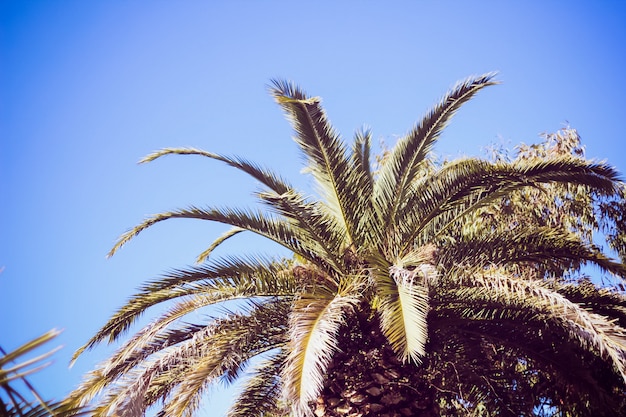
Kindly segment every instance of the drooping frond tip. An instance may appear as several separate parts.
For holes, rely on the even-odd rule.
[[[214,159],[223,160],[224,158],[218,155],[198,149],[194,148],[163,148],[163,149],[153,152],[140,159],[138,162],[140,164],[151,162],[159,158],[164,156],[173,154],[184,155],[199,155],[208,157]]]
[[[268,87],[270,94],[279,102],[294,100],[303,100],[305,101],[310,99],[305,92],[293,82],[288,80],[280,79],[271,79],[270,82],[271,83]]]
[[[456,83],[455,87],[453,87],[453,90],[458,88],[461,85],[494,85],[502,83],[494,78],[500,73],[497,71],[491,71],[489,72],[478,75],[472,75]]]

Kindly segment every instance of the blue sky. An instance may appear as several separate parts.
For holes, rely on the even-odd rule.
[[[315,3],[227,1],[0,1],[0,11],[0,262],[0,345],[8,350],[52,328],[66,329],[58,341],[65,346],[51,366],[32,380],[46,397],[61,397],[80,381],[81,376],[111,350],[99,349],[82,357],[71,371],[66,368],[69,358],[142,283],[168,269],[189,264],[224,228],[185,220],[162,223],[133,241],[111,260],[104,257],[118,235],[150,214],[192,204],[248,206],[256,184],[241,174],[203,158],[171,157],[141,167],[135,163],[148,152],[167,146],[193,146],[230,155],[243,155],[280,172],[305,189],[310,181],[300,175],[300,161],[289,126],[265,90],[272,77],[292,79],[313,95],[322,96],[331,122],[348,138],[362,125],[372,126],[375,137],[393,145],[454,82],[467,76],[497,70],[503,85],[488,88],[461,110],[439,142],[437,152],[450,157],[481,154],[491,142],[509,146],[538,141],[538,133],[557,130],[568,122],[580,131],[589,156],[606,160],[626,172],[623,128],[626,91],[626,7],[620,1],[436,2],[319,1]],[[274,253],[277,249],[258,240],[241,237],[224,246],[224,251]],[[222,393],[205,414],[220,415],[228,401]]]

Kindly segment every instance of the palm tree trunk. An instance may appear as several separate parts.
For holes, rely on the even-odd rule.
[[[310,404],[316,417],[400,417],[404,416],[435,417],[440,415],[439,408],[436,402],[435,388],[426,378],[427,373],[422,370],[420,366],[410,363],[403,364],[397,357],[381,333],[378,321],[364,312],[347,325],[345,331],[340,337],[340,348],[329,368],[324,389],[315,404]]]

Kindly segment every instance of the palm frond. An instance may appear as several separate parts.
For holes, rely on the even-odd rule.
[[[482,232],[474,233],[466,233],[459,239],[445,245],[439,260],[444,267],[448,269],[456,267],[461,269],[470,264],[474,267],[491,265],[496,264],[501,266],[527,264],[552,266],[556,264],[565,264],[567,269],[576,268],[583,264],[588,263],[594,264],[604,271],[609,272],[626,279],[626,266],[610,259],[597,248],[582,242],[578,235],[569,231],[550,228],[537,228],[529,229],[522,226],[513,230],[492,231],[488,235]]]
[[[372,134],[370,129],[364,129],[366,128],[356,131],[352,147],[352,157],[353,159],[352,164],[361,171],[362,171],[367,181],[366,182],[370,191],[366,194],[370,195],[373,189],[374,177],[373,179],[371,156],[371,148]]]
[[[14,361],[46,343],[58,336],[61,332],[59,330],[53,329],[36,338],[29,341],[10,352],[2,354],[0,358],[0,368],[4,368],[8,364]],[[0,381],[4,381],[8,376],[9,372],[5,369],[0,369]],[[53,351],[45,354],[40,358],[43,359],[54,353],[57,349]]]
[[[59,335],[60,331],[53,329],[38,337],[29,341],[8,353],[0,347],[0,387],[7,395],[13,404],[10,408],[16,412],[14,415],[22,415],[42,409],[50,412],[49,404],[45,401],[28,381],[25,377],[46,367],[49,363],[40,363],[56,352],[59,347],[29,360],[24,360],[12,366],[10,364],[50,341]],[[37,402],[33,404],[22,396],[18,390],[14,388],[12,384],[17,380],[21,381],[35,398]],[[4,403],[0,398],[0,404],[4,407]],[[32,369],[33,365],[38,365]]]
[[[239,319],[231,320],[228,324],[228,332],[226,338],[219,337],[214,336],[207,340],[210,344],[209,351],[201,355],[193,355],[200,360],[183,377],[175,392],[172,393],[171,400],[164,408],[167,415],[190,415],[199,403],[203,391],[214,378],[219,376],[223,381],[231,382],[251,358],[264,353],[281,347],[286,343],[285,332],[287,325],[287,318],[291,303],[279,301],[256,305],[254,309]],[[219,332],[220,336],[225,333]]]
[[[42,417],[55,416],[59,417],[72,416],[80,416],[88,414],[89,410],[83,407],[75,407],[69,408],[58,402],[44,400],[38,392],[26,377],[40,371],[48,366],[51,362],[43,362],[60,349],[60,346],[29,359],[22,358],[57,337],[62,331],[53,329],[7,353],[0,347],[0,388],[8,400],[5,405],[4,398],[0,398],[0,415],[10,417]],[[23,384],[24,389],[18,389],[19,383]],[[29,396],[35,398],[30,401]]]
[[[277,193],[281,194],[292,189],[292,187],[277,175],[267,170],[260,167],[254,163],[239,157],[229,157],[193,148],[165,148],[148,155],[141,159],[139,163],[147,163],[166,155],[174,154],[185,155],[199,155],[223,162],[248,174]]]
[[[169,300],[187,296],[193,297],[181,306],[187,306],[188,311],[229,300],[244,297],[256,297],[289,296],[296,293],[296,283],[284,263],[271,260],[230,258],[215,261],[210,264],[191,268],[186,270],[176,270],[160,279],[144,285],[141,292],[132,297],[87,343],[76,351],[72,358],[72,363],[86,350],[91,348],[105,340],[112,342],[116,340],[150,307]],[[186,311],[179,309],[176,317],[180,317]]]
[[[196,258],[196,262],[199,263],[206,262],[209,258],[212,252],[220,245],[225,241],[238,234],[246,230],[238,227],[234,227],[229,230],[220,236],[205,250]]]
[[[307,246],[307,242],[299,239],[300,235],[291,224],[283,220],[269,217],[262,213],[236,209],[203,209],[191,206],[190,208],[161,213],[149,217],[140,224],[129,230],[120,237],[107,256],[111,256],[134,237],[146,229],[157,223],[170,219],[181,218],[205,220],[226,224],[253,232],[263,237],[270,239],[311,262],[327,268],[325,261],[316,254],[314,250]]]
[[[576,304],[583,305],[588,310],[607,317],[611,320],[616,320],[616,324],[626,329],[626,295],[611,288],[600,288],[594,285],[589,279],[585,278],[577,282],[559,285],[554,289]]]
[[[207,296],[199,295],[195,297],[178,303],[167,312],[160,317],[143,328],[124,344],[108,359],[97,368],[86,375],[80,386],[69,395],[66,401],[68,405],[73,406],[85,404],[91,401],[102,391],[121,377],[129,381],[125,384],[118,384],[118,391],[110,391],[108,399],[99,406],[100,413],[105,414],[116,407],[123,401],[120,392],[126,389],[134,380],[136,384],[144,383],[147,379],[137,380],[138,373],[135,369],[147,360],[149,356],[164,347],[156,345],[152,342],[161,335],[171,325],[185,315],[209,304],[213,300],[209,300]]]
[[[197,325],[190,329],[193,333],[179,339],[176,345],[154,345],[137,355],[133,362],[120,363],[116,369],[111,360],[103,364],[95,371],[68,397],[67,404],[72,405],[90,401],[105,389],[105,394],[97,403],[97,411],[102,415],[107,415],[112,412],[142,414],[145,409],[153,404],[159,399],[165,399],[174,389],[178,393],[172,396],[172,401],[178,401],[178,397],[186,395],[190,384],[200,393],[203,386],[234,372],[245,363],[244,357],[251,357],[284,344],[283,336],[290,302],[278,301],[259,304],[251,303],[252,309],[244,313],[232,313],[222,318],[216,319],[206,326]],[[187,403],[187,412],[192,412],[198,398]],[[195,373],[204,373],[206,378],[202,381]]]
[[[40,403],[34,404],[25,404],[13,406],[7,408],[0,404],[0,415],[7,417],[69,417],[92,416],[93,411],[83,408],[67,408],[62,402],[58,402],[47,402],[45,405]]]
[[[514,164],[494,163],[476,159],[461,159],[445,166],[418,185],[408,198],[401,216],[404,220],[398,227],[406,250],[414,240],[428,225],[439,217],[446,220],[443,223],[439,220],[436,232],[440,234],[464,216],[493,201],[516,190],[545,183],[560,183],[585,185],[596,191],[608,193],[614,192],[617,185],[616,181],[619,177],[615,169],[606,164],[594,163],[570,157],[561,157],[548,160],[537,160]]]
[[[308,168],[323,191],[327,202],[335,212],[339,220],[344,218],[338,193],[340,186],[341,177],[345,178],[348,168],[346,150],[340,138],[330,125],[320,104],[322,100],[316,97],[310,98],[300,89],[292,83],[284,80],[272,80],[270,91],[279,105],[283,108],[296,133],[295,140],[302,150],[308,162]]]
[[[295,140],[303,152],[307,160],[307,168],[314,177],[326,204],[347,232],[347,237],[358,244],[362,237],[358,233],[357,226],[361,218],[355,210],[367,195],[362,192],[362,187],[367,181],[367,177],[362,170],[356,170],[350,160],[345,146],[328,121],[318,98],[307,98],[306,94],[293,84],[285,81],[273,80],[273,86],[270,90],[278,103],[284,109],[296,132]]]
[[[184,269],[174,269],[157,279],[146,282],[139,287],[142,293],[148,294],[153,291],[167,290],[182,285],[193,283],[198,281],[232,277],[245,279],[245,277],[259,276],[259,282],[264,282],[274,275],[276,279],[289,269],[292,261],[256,255],[252,256],[237,256],[231,255],[218,258],[214,258],[209,262],[202,265],[197,265]]]
[[[257,299],[270,298],[280,296],[280,290],[273,293],[255,293],[250,284],[226,291],[221,294],[211,294],[207,295],[205,291],[200,291],[192,296],[188,296],[177,303],[166,312],[139,331],[131,338],[106,362],[107,376],[112,377],[129,369],[136,363],[154,351],[148,347],[152,344],[154,348],[158,348],[159,344],[154,342],[162,338],[162,334],[168,330],[169,326],[185,316],[202,308],[236,299],[244,299],[253,297]],[[278,298],[289,300],[294,297],[291,293]]]
[[[323,386],[325,372],[337,348],[336,343],[339,329],[345,322],[346,315],[353,309],[359,301],[357,280],[347,284],[342,291],[328,291],[319,286],[315,294],[303,294],[295,302],[290,315],[288,355],[282,375],[286,396],[293,405],[293,412],[297,415],[306,415],[308,403],[316,398]]]
[[[387,274],[381,273],[375,274],[380,305],[378,309],[381,320],[381,329],[394,350],[402,360],[420,364],[425,354],[425,346],[428,338],[427,317],[429,309],[429,298],[427,284],[427,277],[421,275],[421,270],[417,269],[411,271],[391,265],[388,270]]]
[[[292,206],[289,204],[294,197],[299,195],[290,185],[276,175],[267,170],[262,168],[251,162],[239,157],[228,157],[197,149],[191,148],[166,148],[149,155],[142,159],[140,163],[150,162],[165,155],[174,154],[183,154],[200,155],[224,162],[247,173],[268,187],[273,193],[260,193],[259,197],[263,200],[270,202],[280,202],[277,209],[288,217],[294,218],[299,220],[298,225],[304,229],[311,230],[306,221],[311,214],[310,210],[302,215],[298,212],[302,207],[303,203],[296,204]],[[232,234],[228,233],[218,240],[208,249],[197,258],[200,260],[204,260],[212,250],[226,239],[237,233],[233,228]],[[324,223],[329,223],[328,218]],[[288,195],[292,198],[284,197]],[[322,240],[325,236],[318,240]]]
[[[465,277],[473,284],[459,290],[458,297],[466,302],[479,299],[489,300],[509,306],[517,305],[523,305],[525,311],[529,309],[547,314],[545,319],[566,330],[572,340],[578,343],[583,347],[596,352],[602,357],[611,361],[616,372],[626,383],[626,329],[615,326],[614,322],[599,314],[593,313],[566,298],[562,295],[538,281],[518,278],[494,270],[481,273],[474,273]]]
[[[258,195],[262,200],[270,204],[277,213],[292,221],[295,227],[299,230],[301,239],[310,242],[310,247],[315,247],[317,252],[337,271],[346,271],[339,255],[346,244],[346,236],[345,229],[338,224],[335,217],[329,215],[323,204],[307,202],[299,193],[289,192],[281,195],[263,194]]]
[[[380,246],[380,233],[375,231],[373,226],[381,223],[378,213],[374,208],[373,191],[374,193],[374,173],[372,172],[371,151],[371,132],[368,128],[356,132],[352,147],[352,159],[351,163],[354,168],[355,189],[359,190],[356,195],[357,199],[353,205],[349,207],[350,211],[356,209],[357,216],[353,219],[356,248],[364,247],[369,248]]]
[[[282,348],[269,358],[256,365],[251,376],[228,412],[227,417],[247,417],[252,415],[265,416],[270,416],[280,410],[279,402],[282,394],[282,386],[280,378],[284,364],[286,360],[286,352]]]
[[[414,179],[417,175],[421,165],[445,126],[458,109],[484,87],[496,84],[493,80],[495,73],[489,73],[476,77],[471,77],[457,84],[410,132],[397,143],[381,168],[374,195],[376,196],[378,209],[383,215],[384,226],[383,230],[393,226],[400,218],[397,213],[405,201]]]

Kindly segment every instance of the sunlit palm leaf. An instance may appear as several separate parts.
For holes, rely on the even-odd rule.
[[[202,294],[178,303],[167,312],[138,332],[121,347],[117,351],[110,359],[101,365],[102,372],[98,373],[90,381],[83,384],[85,393],[90,392],[94,395],[102,385],[109,383],[138,365],[149,356],[168,346],[171,339],[165,337],[171,334],[170,327],[187,315],[199,309],[213,304],[215,300]],[[169,343],[162,344],[154,343],[160,339]],[[196,327],[195,330],[199,331],[205,329]]]
[[[383,332],[394,349],[404,361],[410,361],[417,364],[421,363],[425,353],[425,346],[428,339],[427,316],[429,308],[429,300],[426,277],[420,275],[418,270],[410,271],[390,265],[387,277],[381,273],[377,278],[380,301],[379,313],[381,318],[381,325]]]
[[[110,389],[97,412],[102,416],[116,411],[122,415],[140,415],[158,399],[163,399],[175,391],[172,402],[177,402],[184,397],[188,408],[186,412],[191,412],[199,399],[194,395],[202,391],[203,387],[236,371],[236,367],[244,363],[243,357],[251,357],[284,344],[283,336],[289,302],[267,303],[253,306],[247,314],[231,314],[223,318],[215,320],[207,326],[193,326],[194,333],[179,340],[176,345],[154,346],[135,358],[136,360],[112,370],[113,362],[104,363],[99,371],[92,373],[90,380],[85,381],[79,390],[74,395],[74,400],[90,398],[98,394],[102,386],[116,381],[114,389]],[[182,415],[184,407],[170,415]]]
[[[402,205],[406,203],[407,194],[412,186],[412,182],[419,172],[421,165],[445,126],[457,110],[480,90],[485,87],[496,83],[493,79],[496,74],[491,73],[476,77],[472,77],[456,85],[409,133],[398,142],[381,168],[380,177],[376,184],[376,194],[378,209],[383,213],[384,229],[395,226],[402,219],[396,215]]]
[[[287,325],[287,313],[290,303],[279,302],[260,305],[256,307],[239,321],[232,323],[223,341],[215,336],[208,339],[210,352],[200,355],[196,355],[198,361],[189,372],[187,372],[179,385],[172,394],[172,400],[164,408],[167,415],[179,415],[184,416],[191,415],[199,403],[203,391],[216,375],[227,381],[231,378],[235,378],[242,367],[246,365],[249,359],[282,346],[286,343],[285,333]]]
[[[337,334],[346,317],[359,301],[354,282],[342,291],[337,293],[319,288],[315,294],[304,294],[296,301],[290,314],[289,349],[283,376],[284,384],[288,398],[293,402],[296,412],[304,414],[309,401],[314,400],[323,386],[325,371],[336,349]]]
[[[273,241],[298,254],[313,263],[324,266],[326,262],[321,258],[308,246],[308,242],[300,240],[298,231],[293,228],[291,224],[279,219],[269,217],[263,213],[232,209],[203,209],[195,207],[187,208],[153,215],[122,235],[109,253],[110,257],[131,239],[146,229],[162,221],[175,218],[206,220],[226,224],[248,230]]]
[[[318,98],[308,98],[304,92],[289,82],[274,80],[271,91],[279,105],[283,107],[296,132],[295,140],[307,158],[308,163],[307,167],[315,179],[330,210],[344,227],[351,241],[346,246],[353,242],[357,244],[361,243],[362,237],[358,234],[357,225],[362,215],[358,215],[356,209],[363,198],[362,187],[368,180],[367,175],[361,170],[356,170],[350,160],[345,146],[328,121]]]
[[[132,297],[89,342],[79,349],[73,356],[73,362],[85,349],[89,349],[104,340],[113,341],[118,339],[147,308],[162,302],[185,296],[194,296],[196,301],[187,302],[192,310],[194,305],[201,307],[245,296],[273,296],[294,294],[296,289],[293,277],[289,274],[285,263],[256,258],[248,260],[231,258],[214,261],[210,264],[173,272],[158,280],[144,285],[141,292]]]

